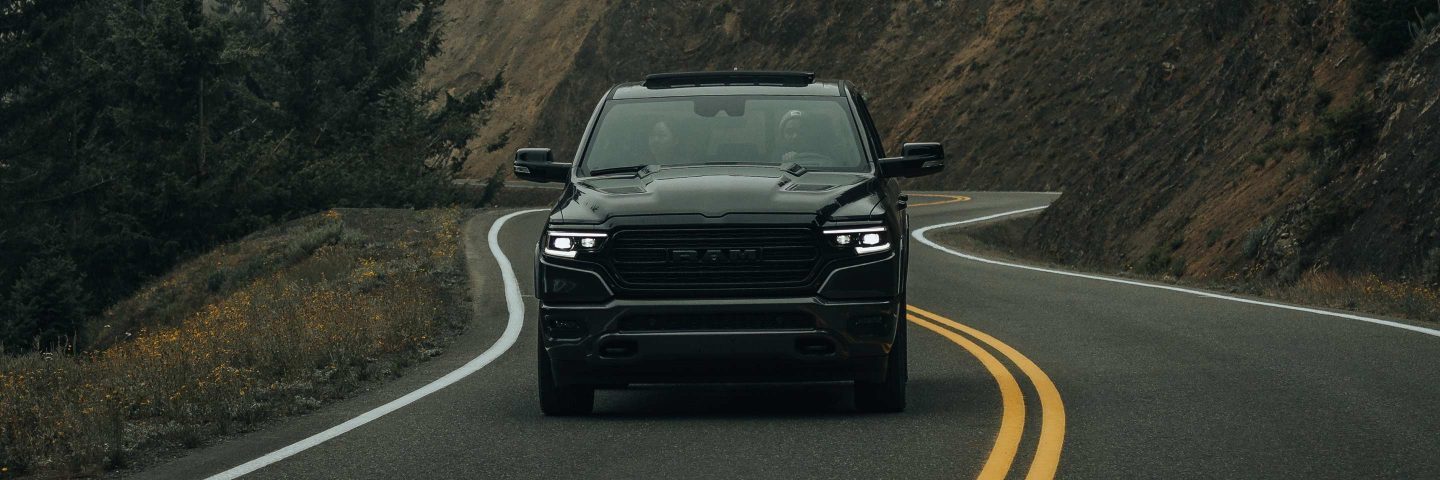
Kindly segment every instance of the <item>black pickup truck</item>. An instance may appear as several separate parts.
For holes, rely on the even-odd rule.
[[[513,172],[523,180],[566,183],[537,244],[535,289],[539,302],[538,374],[541,410],[548,415],[581,415],[591,412],[595,389],[639,383],[853,381],[855,405],[862,412],[902,412],[907,378],[905,302],[909,233],[905,199],[895,179],[932,174],[943,169],[944,151],[938,143],[907,143],[898,157],[886,157],[863,97],[849,82],[818,80],[809,72],[728,71],[660,74],[610,88],[591,116],[572,163],[557,163],[548,148],[517,150]]]

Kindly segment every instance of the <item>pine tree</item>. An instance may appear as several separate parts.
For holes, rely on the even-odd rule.
[[[480,111],[500,84],[455,99],[419,86],[424,65],[440,51],[440,0],[47,0],[14,0],[0,12],[0,208],[0,342],[10,350],[51,343],[144,281],[184,258],[268,224],[333,206],[424,206],[450,201],[449,177],[465,154]]]

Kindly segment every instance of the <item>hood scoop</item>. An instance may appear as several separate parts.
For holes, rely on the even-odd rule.
[[[602,180],[598,182],[581,182],[577,183],[578,186],[598,191],[602,193],[617,195],[642,194],[647,192],[643,184],[637,184],[634,179],[628,179],[619,181],[611,180]]]
[[[639,186],[621,186],[619,187],[615,187],[602,189],[598,189],[604,193],[621,195],[630,194],[637,194],[646,193],[645,189]]]
[[[788,191],[803,192],[821,192],[830,190],[838,187],[838,185],[828,184],[808,184],[797,183],[790,185],[787,189]]]

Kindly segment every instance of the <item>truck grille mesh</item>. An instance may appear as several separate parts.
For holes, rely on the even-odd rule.
[[[656,289],[799,286],[808,282],[819,259],[818,237],[811,230],[800,228],[731,228],[720,229],[636,229],[617,232],[608,245],[615,274],[621,282],[631,286]]]

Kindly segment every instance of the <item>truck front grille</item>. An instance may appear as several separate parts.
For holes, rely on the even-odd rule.
[[[802,228],[731,228],[719,229],[636,229],[619,231],[611,239],[608,246],[614,271],[620,282],[628,286],[650,289],[680,289],[744,287],[779,287],[803,285],[810,280],[820,256],[817,237],[811,230]]]

